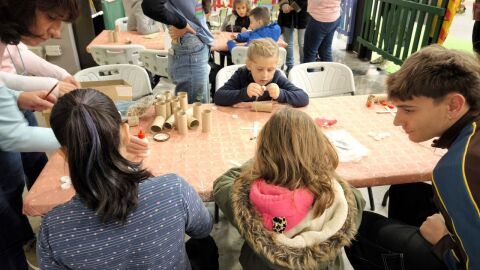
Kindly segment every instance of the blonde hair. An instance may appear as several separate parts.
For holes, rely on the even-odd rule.
[[[233,13],[238,16],[237,12],[236,14],[236,9],[237,5],[241,4],[245,4],[246,6],[246,11],[247,17],[251,9],[251,1],[249,0],[234,0],[232,8],[232,13]]]
[[[262,38],[260,39],[256,39],[252,41],[249,45],[247,52],[247,59],[251,61],[255,61],[255,58],[260,57],[270,58],[271,57],[278,58],[279,54],[279,49],[277,43],[270,38]]]
[[[335,177],[335,170],[338,165],[338,157],[334,148],[310,116],[303,112],[295,109],[287,108],[272,115],[260,132],[258,137],[256,154],[252,162],[247,165],[240,175],[238,181],[252,182],[262,177],[267,183],[284,187],[290,190],[301,188],[306,188],[312,192],[316,201],[314,214],[319,215],[333,203],[334,195],[332,187],[332,181]]]

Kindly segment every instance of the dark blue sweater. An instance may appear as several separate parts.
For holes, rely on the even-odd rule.
[[[255,101],[255,97],[248,97],[247,90],[248,85],[254,81],[250,71],[245,67],[240,67],[233,75],[222,87],[215,92],[214,100],[216,105],[226,106],[230,106],[240,102],[248,102]],[[280,103],[287,103],[295,107],[302,107],[308,105],[309,99],[307,93],[290,82],[281,71],[276,70],[272,80],[267,85],[270,83],[276,83],[280,89],[280,93],[277,101]],[[258,97],[258,101],[271,100],[271,98],[266,90],[262,96]]]

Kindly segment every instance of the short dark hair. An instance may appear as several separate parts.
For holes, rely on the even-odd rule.
[[[477,58],[464,52],[447,49],[439,45],[430,45],[413,54],[404,62],[399,71],[388,76],[387,81],[387,91],[390,99],[398,99],[403,101],[423,96],[434,99],[436,101],[441,101],[448,93],[457,92],[464,96],[471,109],[480,109],[480,65]]]
[[[29,30],[30,26],[35,22],[36,10],[37,8],[42,11],[54,11],[63,16],[62,19],[66,22],[74,22],[79,15],[79,11],[78,0],[0,0],[0,39],[2,43],[13,44],[17,44],[20,42],[21,36],[30,36],[34,35]]]
[[[264,26],[269,24],[270,22],[270,13],[268,9],[268,8],[261,6],[260,7],[256,7],[250,11],[249,16],[252,16],[255,20],[260,21],[262,21]]]
[[[52,110],[50,121],[53,132],[61,145],[65,148],[72,183],[78,195],[87,206],[98,214],[104,223],[112,219],[125,222],[130,212],[136,208],[138,200],[138,183],[152,176],[150,172],[141,168],[139,163],[132,162],[124,158],[119,151],[121,140],[120,128],[122,123],[120,115],[111,99],[103,93],[93,89],[78,89],[62,96],[55,105]]]

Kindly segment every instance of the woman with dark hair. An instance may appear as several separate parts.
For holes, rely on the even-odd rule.
[[[23,244],[33,239],[34,235],[27,218],[22,213],[22,195],[24,188],[24,177],[25,172],[33,179],[29,172],[31,170],[37,173],[41,170],[45,160],[33,158],[34,153],[25,153],[24,160],[29,160],[27,164],[22,164],[22,158],[19,152],[45,151],[56,149],[59,145],[50,129],[28,126],[23,113],[20,109],[28,111],[33,110],[41,111],[52,107],[57,98],[53,95],[47,95],[47,91],[24,92],[11,90],[5,87],[4,81],[0,78],[0,169],[1,173],[0,178],[0,264],[2,269],[27,269],[27,264],[23,250]],[[27,45],[36,45],[51,37],[59,37],[61,21],[73,21],[78,15],[78,8],[76,0],[0,0],[0,62],[7,44],[17,45],[21,40]]]
[[[186,232],[192,239],[204,238],[208,236],[213,226],[212,218],[196,191],[184,180],[173,173],[153,178],[150,172],[141,168],[141,164],[132,162],[125,158],[125,146],[129,140],[129,125],[123,122],[112,100],[99,91],[91,89],[79,89],[63,95],[53,108],[50,123],[68,162],[71,181],[77,193],[72,200],[51,210],[44,218],[40,229],[37,250],[41,268],[86,269],[131,269],[136,268],[175,269],[191,269],[183,237]]]

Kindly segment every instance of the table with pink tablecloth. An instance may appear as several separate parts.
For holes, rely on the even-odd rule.
[[[425,181],[430,180],[432,169],[444,152],[430,147],[428,143],[412,143],[400,127],[392,126],[393,115],[388,113],[377,114],[375,110],[380,110],[384,107],[370,108],[365,107],[367,96],[340,96],[342,97],[315,98],[310,100],[310,106],[299,108],[315,118],[337,119],[337,124],[324,130],[345,130],[369,150],[369,154],[356,162],[340,163],[337,173],[356,187],[374,186]],[[258,121],[261,127],[268,119],[271,113],[255,112],[250,110],[250,103],[244,103],[235,108],[215,106],[208,104],[202,105],[203,109],[211,108],[213,121],[210,133],[202,133],[201,129],[190,130],[186,136],[182,136],[175,130],[170,132],[171,138],[165,142],[155,142],[149,133],[151,154],[144,162],[144,166],[151,170],[154,176],[172,172],[179,174],[192,185],[204,201],[212,201],[212,187],[215,179],[236,164],[240,164],[253,157],[255,146],[252,132],[253,122]],[[68,166],[58,151],[50,157],[49,161],[32,188],[24,199],[24,212],[29,215],[42,215],[55,206],[68,201],[75,193],[72,187],[66,190],[61,189],[60,177],[68,174]],[[154,111],[152,107],[141,119],[141,127],[147,131],[153,119]],[[391,135],[379,141],[373,139],[368,133],[387,132]],[[287,106],[282,104],[274,104],[274,110],[278,110]],[[135,134],[138,130],[137,126],[130,129]]]
[[[103,30],[100,34],[95,37],[86,47],[87,52],[91,52],[90,51],[91,46],[96,45],[121,45],[132,44],[143,45],[147,49],[164,50],[164,38],[167,33],[163,32],[159,32],[154,34],[146,35],[142,35],[135,31],[131,31],[119,32],[119,38],[118,42],[109,41],[109,30]]]

